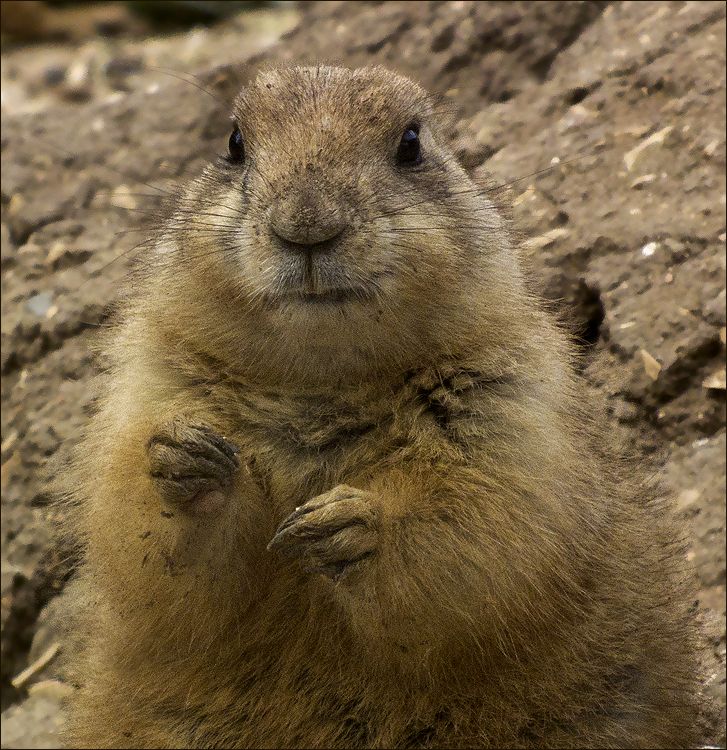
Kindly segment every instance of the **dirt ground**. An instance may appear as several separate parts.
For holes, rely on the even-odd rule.
[[[293,62],[384,63],[449,97],[460,110],[451,135],[467,168],[492,171],[514,201],[514,215],[542,291],[581,331],[583,374],[608,396],[614,428],[622,429],[673,491],[691,546],[710,657],[705,659],[705,687],[725,711],[725,5],[721,2],[434,2],[328,3],[248,13],[215,27],[144,40],[124,38],[11,48],[2,53],[2,667],[3,747],[54,747],[63,683],[55,666],[60,657],[14,686],[10,681],[54,647],[72,649],[61,596],[71,565],[64,543],[53,536],[58,511],[51,505],[53,480],[93,406],[86,382],[94,366],[90,347],[144,240],[144,221],[167,185],[196,172],[208,157],[223,150],[228,136],[227,101],[257,66]],[[724,746],[724,713],[704,744]]]

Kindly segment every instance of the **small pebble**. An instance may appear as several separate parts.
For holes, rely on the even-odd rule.
[[[709,157],[713,156],[719,144],[719,141],[715,139],[705,146],[703,150],[704,154]]]
[[[92,93],[89,66],[84,62],[76,62],[69,70],[65,78],[63,88],[63,92],[66,98],[77,101],[83,101],[89,99]]]
[[[651,183],[655,181],[656,175],[652,173],[643,175],[637,178],[631,183],[630,187],[633,189],[641,189],[646,185]]]
[[[31,312],[40,317],[46,315],[52,304],[52,295],[47,292],[43,292],[30,297],[26,302],[26,308]]]
[[[662,366],[649,352],[642,348],[640,351],[645,372],[654,381],[658,379]]]
[[[625,154],[623,158],[626,168],[630,171],[638,158],[643,151],[650,146],[663,143],[669,133],[673,130],[673,126],[668,126],[653,134]]]

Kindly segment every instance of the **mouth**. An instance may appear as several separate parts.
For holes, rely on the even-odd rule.
[[[286,258],[286,262],[277,272],[274,284],[270,285],[263,297],[271,307],[292,306],[301,308],[320,309],[344,308],[370,304],[377,301],[387,290],[387,282],[394,272],[382,269],[365,275],[357,272],[355,268],[345,268],[340,260],[334,257],[306,258]]]
[[[300,304],[317,306],[334,305],[343,305],[348,303],[363,302],[369,302],[375,297],[372,291],[359,287],[361,288],[340,288],[324,290],[319,292],[311,292],[300,290],[283,295],[282,299],[289,302],[296,302]]]

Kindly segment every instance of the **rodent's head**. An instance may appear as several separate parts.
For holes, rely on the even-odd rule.
[[[300,67],[262,72],[236,99],[228,154],[209,168],[186,196],[177,223],[194,241],[193,251],[178,248],[183,255],[204,260],[203,279],[234,286],[234,293],[218,295],[239,301],[247,318],[254,315],[270,336],[274,328],[293,350],[300,334],[313,347],[347,349],[352,358],[366,359],[367,343],[380,360],[389,340],[402,363],[416,356],[409,348],[436,346],[431,337],[452,341],[451,329],[470,317],[467,300],[484,293],[495,276],[517,275],[509,255],[499,214],[461,167],[447,142],[441,105],[414,82],[382,68]],[[311,344],[310,330],[317,330],[317,340]],[[185,234],[175,233],[177,245]]]

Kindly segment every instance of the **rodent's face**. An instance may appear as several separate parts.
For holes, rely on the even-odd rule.
[[[287,69],[262,73],[237,99],[228,156],[209,169],[195,198],[204,205],[199,223],[216,225],[230,277],[248,298],[267,309],[322,316],[340,311],[385,309],[432,292],[439,285],[445,295],[448,270],[460,279],[472,264],[473,242],[477,245],[478,217],[484,217],[481,196],[448,149],[435,102],[416,84],[381,68],[351,70],[323,67]],[[489,228],[485,217],[481,229]]]

